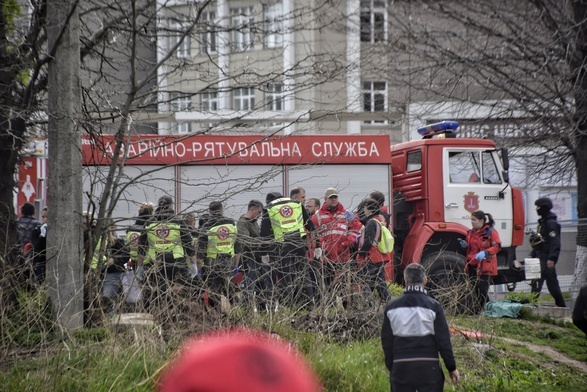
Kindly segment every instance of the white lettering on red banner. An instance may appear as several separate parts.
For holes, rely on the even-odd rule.
[[[248,164],[281,163],[285,164],[308,163],[385,163],[390,161],[389,137],[381,135],[293,136],[269,139],[258,136],[194,136],[190,137],[150,136],[133,136],[123,145],[119,157],[126,154],[125,159],[130,164],[192,164],[217,163],[220,159],[229,163]],[[102,136],[98,142],[85,138],[82,143],[85,164],[106,164],[113,158],[116,142],[113,136]]]

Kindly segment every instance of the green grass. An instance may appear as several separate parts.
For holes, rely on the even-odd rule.
[[[153,391],[159,371],[177,347],[149,337],[138,338],[130,334],[105,334],[103,329],[76,335],[75,339],[55,344],[33,357],[28,356],[10,364],[5,363],[0,374],[0,383],[2,391],[77,391],[86,390],[94,392],[109,391]],[[462,316],[451,321],[451,326],[458,322],[463,330],[464,324],[475,325],[483,323],[485,330],[492,329],[493,336],[480,342],[489,345],[487,352],[481,352],[475,348],[470,340],[458,335],[452,336],[455,354],[462,379],[461,385],[455,386],[446,382],[445,391],[587,391],[587,375],[573,367],[553,361],[547,355],[535,352],[523,343],[527,342],[554,347],[559,353],[587,362],[585,339],[568,327],[559,327],[533,321],[489,319]],[[389,391],[389,377],[384,365],[380,342],[377,338],[345,344],[311,333],[300,333],[290,330],[288,335],[313,367],[324,385],[324,391]],[[521,345],[503,342],[496,336],[503,336],[521,340]],[[81,335],[87,337],[84,343]]]
[[[18,319],[1,318],[0,391],[154,391],[160,371],[177,350],[183,335],[155,328],[147,328],[141,331],[118,331],[107,327],[77,330],[65,339],[56,337],[48,321],[45,302],[33,296],[21,298],[21,306],[31,310],[20,314]],[[448,316],[449,325],[457,330],[481,332],[485,338],[477,338],[454,334],[452,339],[458,367],[463,381],[457,387],[446,381],[445,391],[587,391],[587,373],[553,358],[530,345],[549,347],[567,357],[587,364],[587,340],[584,334],[568,322],[534,317],[522,311],[521,316],[529,319],[498,319],[481,316]],[[275,333],[292,342],[307,359],[323,383],[324,391],[389,391],[389,375],[385,367],[377,329],[382,315],[373,313],[375,330],[367,328],[361,333],[362,339],[353,338],[352,329],[357,327],[357,319],[346,319],[342,314],[335,314],[322,320],[290,312],[286,308],[276,314],[254,314],[240,309],[225,317],[214,320],[219,327],[232,325],[247,326]],[[336,327],[350,333],[343,336]],[[514,339],[517,343],[508,342],[502,338]],[[307,323],[298,323],[300,315]],[[390,290],[398,291],[393,285]]]

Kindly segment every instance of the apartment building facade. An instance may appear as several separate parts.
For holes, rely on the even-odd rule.
[[[170,55],[168,63],[159,70],[160,111],[176,112],[176,122],[159,122],[159,133],[166,134],[204,132],[346,134],[389,134],[394,141],[401,141],[399,115],[388,106],[389,86],[384,73],[371,72],[363,54],[365,50],[374,50],[387,39],[387,2],[382,0],[340,0],[332,1],[282,0],[262,3],[246,0],[218,0],[210,2],[175,1],[166,3],[159,13],[159,57]],[[375,59],[380,63],[386,61],[384,46],[380,47],[382,58]]]

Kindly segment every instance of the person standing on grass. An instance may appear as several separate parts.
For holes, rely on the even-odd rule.
[[[461,247],[465,248],[467,253],[466,260],[465,271],[474,282],[476,295],[475,311],[484,310],[485,305],[488,301],[488,294],[492,276],[496,276],[498,272],[497,254],[501,249],[501,241],[498,232],[494,227],[495,223],[491,214],[479,210],[472,212],[470,218],[472,227],[467,233],[466,241],[459,239]]]
[[[539,279],[535,279],[531,281],[531,290],[538,299],[541,292],[544,281],[546,281],[548,290],[554,299],[557,307],[566,307],[557,276],[556,267],[561,247],[561,227],[557,220],[557,215],[551,212],[553,204],[550,198],[545,197],[535,200],[536,211],[540,217],[538,223],[537,234],[530,239],[532,250],[530,256],[531,257],[540,259],[541,275]]]
[[[444,384],[444,376],[439,358],[439,352],[454,384],[458,383],[460,376],[456,366],[447,322],[442,308],[439,302],[428,296],[425,286],[427,280],[424,268],[418,264],[409,264],[404,271],[404,278],[406,285],[403,295],[390,301],[385,309],[381,337],[382,347],[384,352],[385,364],[390,373],[391,391],[396,392],[423,392],[442,391]]]

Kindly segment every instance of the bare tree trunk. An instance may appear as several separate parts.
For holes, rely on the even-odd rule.
[[[49,67],[49,102],[48,106],[49,120],[49,180],[48,187],[49,221],[47,249],[47,273],[48,291],[56,320],[62,331],[83,327],[83,295],[84,291],[82,249],[82,196],[81,133],[79,123],[81,94],[79,77],[80,67],[79,28],[79,19],[76,0],[48,0],[48,27],[49,49],[54,58]]]

